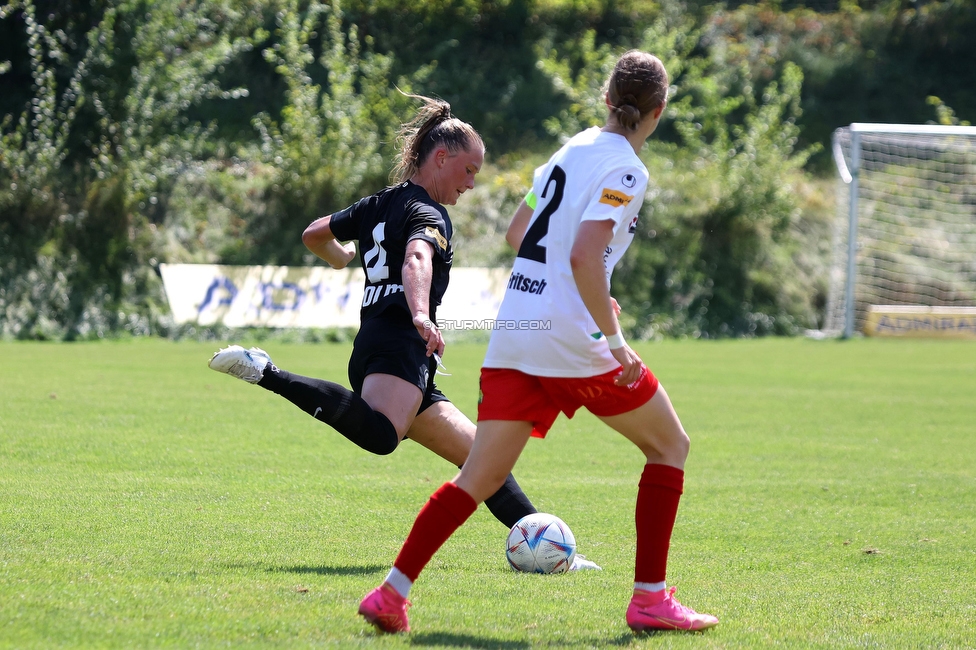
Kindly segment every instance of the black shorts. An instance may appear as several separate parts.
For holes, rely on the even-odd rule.
[[[433,357],[426,356],[426,344],[405,314],[397,309],[388,309],[379,317],[372,318],[363,323],[355,339],[353,351],[348,364],[348,377],[353,391],[360,395],[366,376],[377,373],[388,374],[402,379],[418,387],[423,394],[422,402],[418,410],[418,414],[424,411],[434,403],[449,400],[435,385],[436,362]]]

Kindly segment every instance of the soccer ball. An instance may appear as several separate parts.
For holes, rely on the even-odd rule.
[[[546,574],[567,572],[572,565],[576,552],[576,542],[573,533],[561,519],[553,515],[544,513],[534,513],[521,518],[511,530],[507,542],[506,556],[512,568],[519,571]]]

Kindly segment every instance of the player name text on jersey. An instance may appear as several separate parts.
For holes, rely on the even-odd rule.
[[[536,280],[523,275],[520,273],[513,273],[508,284],[508,288],[522,292],[537,295],[542,293],[547,284],[545,280]]]
[[[362,307],[366,307],[375,303],[382,297],[391,295],[398,292],[403,292],[404,288],[402,284],[391,283],[372,286],[366,286],[364,291]]]

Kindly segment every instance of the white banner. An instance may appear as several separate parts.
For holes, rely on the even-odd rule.
[[[324,328],[331,327],[358,327],[365,277],[361,268],[335,270],[328,267],[238,266],[183,264],[162,264],[160,268],[165,290],[175,322],[203,325],[221,324],[228,327],[262,326],[279,328],[290,327]],[[501,268],[453,268],[449,287],[437,314],[439,321],[483,321],[495,318],[509,278],[509,270]]]

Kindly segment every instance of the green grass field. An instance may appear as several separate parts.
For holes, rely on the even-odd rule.
[[[701,634],[631,635],[623,619],[633,577],[633,504],[642,461],[635,448],[587,414],[559,420],[546,441],[531,440],[515,472],[540,509],[558,514],[574,529],[581,551],[605,570],[547,577],[512,573],[503,558],[506,532],[483,508],[444,546],[413,589],[410,636],[380,637],[355,614],[359,599],[383,578],[421,505],[455,468],[409,441],[387,458],[368,455],[277,396],[206,368],[215,345],[154,340],[83,344],[0,343],[0,648],[101,647],[434,647],[439,648],[704,647],[976,647],[976,344],[963,342],[766,340],[642,344],[637,349],[666,386],[692,440],[685,491],[673,540],[668,579],[684,603],[720,617],[721,626]],[[294,371],[344,381],[349,346],[265,344],[278,365]],[[464,412],[474,416],[482,345],[451,346],[444,359],[453,374],[439,382]]]

